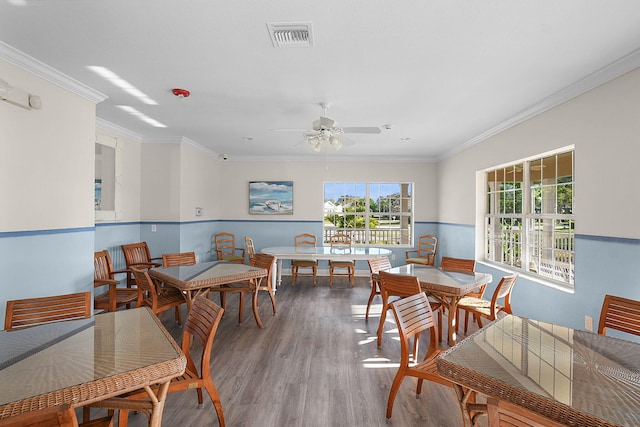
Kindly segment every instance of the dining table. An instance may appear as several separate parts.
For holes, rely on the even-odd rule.
[[[275,257],[276,261],[276,267],[272,273],[273,277],[272,283],[274,292],[281,283],[282,275],[282,259],[294,260],[296,259],[313,260],[351,261],[366,260],[392,255],[392,251],[390,249],[375,247],[362,247],[358,246],[344,247],[339,248],[327,246],[280,246],[276,247],[268,247],[261,250],[261,252]]]
[[[160,426],[164,404],[170,380],[185,373],[186,358],[178,345],[161,323],[147,307],[98,314],[86,319],[56,322],[22,329],[0,331],[0,420],[35,410],[67,404],[73,407],[80,407],[136,390],[143,389],[149,394],[149,401],[140,404],[149,413],[149,425],[155,427]]]
[[[640,343],[514,315],[505,314],[443,353],[437,361],[439,374],[455,383],[459,399],[465,399],[471,390],[484,395],[490,400],[505,401],[562,425],[579,426],[640,426]],[[463,410],[464,426],[470,426],[471,422]]]
[[[167,285],[174,287],[181,291],[185,298],[189,310],[196,296],[209,293],[212,288],[232,283],[252,280],[256,282],[256,288],[269,273],[266,269],[229,261],[211,261],[194,264],[169,267],[159,267],[150,269],[149,274],[152,278]],[[264,327],[258,312],[258,291],[253,293],[252,304],[255,321],[260,328]]]
[[[448,311],[448,344],[451,346],[455,345],[457,337],[457,307],[459,302],[463,297],[477,288],[481,285],[491,283],[493,279],[491,274],[478,272],[473,273],[454,271],[446,271],[436,267],[417,264],[406,264],[389,269],[384,271],[394,274],[413,276],[417,277],[420,283],[421,289],[444,305]],[[383,323],[381,320],[378,332],[378,346],[380,346],[382,341],[382,331]],[[386,301],[383,301],[383,306],[386,306]]]

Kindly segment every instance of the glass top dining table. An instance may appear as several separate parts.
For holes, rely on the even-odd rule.
[[[420,283],[421,289],[431,296],[438,300],[447,307],[449,313],[448,318],[448,343],[452,346],[456,343],[457,335],[456,315],[458,302],[467,294],[473,291],[481,285],[491,283],[493,278],[491,274],[478,272],[471,273],[451,271],[445,271],[440,268],[415,264],[402,265],[385,271],[394,274],[413,276],[417,277]],[[381,342],[381,328],[379,328],[378,335],[378,346]]]
[[[276,268],[272,273],[274,277],[273,283],[275,292],[275,286],[280,286],[282,275],[282,259],[288,259],[292,260],[297,259],[328,260],[339,261],[344,260],[352,261],[372,259],[391,255],[392,251],[386,248],[372,247],[363,247],[353,246],[346,248],[333,248],[329,246],[318,246],[314,247],[306,246],[283,246],[279,247],[270,247],[264,248],[261,252],[276,257]]]
[[[507,401],[563,424],[579,426],[640,426],[640,343],[606,336],[512,315],[505,315],[446,351],[437,362],[439,373],[463,388],[470,389],[493,398]]]
[[[99,314],[89,319],[58,322],[22,329],[0,332],[0,419],[8,418],[35,409],[68,404],[75,408],[156,384],[168,384],[171,379],[183,374],[186,364],[186,359],[180,348],[153,313],[147,307]],[[159,387],[157,395],[151,397],[150,426],[160,426],[166,387]]]

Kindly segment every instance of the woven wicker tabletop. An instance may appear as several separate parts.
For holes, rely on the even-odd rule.
[[[10,357],[3,357],[4,363],[0,375],[0,419],[9,417],[33,410],[65,404],[78,407],[154,384],[168,381],[184,372],[187,360],[179,347],[154,315],[146,307],[101,314],[94,317],[95,323],[87,325],[84,321],[68,321],[21,330],[0,332],[0,354],[5,356],[10,352]],[[39,335],[52,339],[47,346]],[[55,336],[63,336],[60,340]]]
[[[519,317],[507,315],[482,329],[445,352],[437,362],[440,374],[456,383],[485,395],[510,402],[569,426],[640,426],[640,343],[613,338]]]

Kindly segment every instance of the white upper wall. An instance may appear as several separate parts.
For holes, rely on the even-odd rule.
[[[5,102],[0,102],[0,201],[0,231],[15,231],[61,229],[94,226],[93,190],[94,182],[95,103],[70,92],[8,62],[0,59],[0,77],[11,85],[41,98],[42,106],[39,110],[27,110]]]
[[[414,182],[415,221],[437,221],[437,204],[436,165],[432,163],[398,163],[296,162],[238,162],[230,160],[225,162],[220,162],[222,182],[220,187],[222,207],[220,219],[303,220],[321,220],[323,209],[323,183],[330,181],[355,182]],[[292,216],[278,216],[274,217],[250,215],[248,202],[249,182],[261,180],[274,181],[293,181],[294,211]]]
[[[640,157],[640,69],[637,69],[469,148],[438,163],[438,183],[441,196],[438,200],[438,218],[440,222],[474,224],[476,214],[470,203],[476,204],[476,171],[511,162],[574,144],[576,165],[575,178],[576,233],[590,235],[633,238],[640,238],[640,229],[635,225],[640,204],[640,189],[637,176],[638,161]]]

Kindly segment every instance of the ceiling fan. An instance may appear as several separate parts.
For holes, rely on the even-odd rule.
[[[312,150],[317,152],[321,151],[323,144],[328,145],[337,151],[341,149],[343,144],[350,145],[347,141],[343,141],[342,135],[346,133],[358,133],[377,134],[381,133],[380,127],[342,127],[338,126],[336,121],[327,116],[328,104],[321,103],[320,105],[323,109],[323,116],[313,122],[312,126],[312,130],[286,130],[274,129],[274,131],[288,131],[303,132],[305,140]]]

